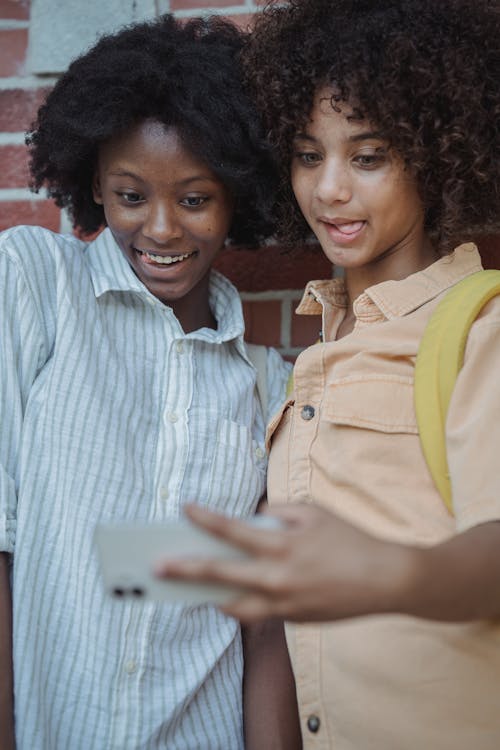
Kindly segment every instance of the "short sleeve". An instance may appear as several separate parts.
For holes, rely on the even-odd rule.
[[[495,298],[487,307],[488,311],[473,325],[468,338],[463,366],[458,376],[451,399],[447,422],[447,450],[454,511],[459,532],[478,524],[500,519],[500,298]]]

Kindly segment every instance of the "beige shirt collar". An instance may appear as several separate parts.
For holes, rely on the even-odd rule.
[[[450,254],[444,256],[428,267],[399,281],[389,280],[367,288],[354,302],[353,308],[357,319],[364,322],[373,322],[407,315],[437,296],[463,278],[482,269],[481,259],[476,246],[472,243],[466,243],[459,246]],[[342,316],[347,306],[347,296],[343,279],[330,279],[328,280],[313,280],[308,283],[301,301],[296,310],[298,314],[315,315],[329,309],[335,316],[334,307]]]

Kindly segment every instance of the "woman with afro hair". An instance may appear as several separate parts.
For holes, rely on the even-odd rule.
[[[446,438],[454,511],[449,513],[430,475],[420,445],[413,398],[415,362],[423,332],[438,303],[456,283],[482,269],[475,240],[500,229],[500,8],[497,0],[294,0],[270,6],[259,19],[245,58],[246,73],[280,164],[279,218],[281,234],[290,241],[314,235],[328,259],[343,270],[343,277],[310,282],[297,312],[321,317],[322,340],[301,353],[295,364],[293,391],[267,430],[271,449],[268,482],[269,511],[285,524],[282,530],[256,532],[195,506],[188,509],[193,520],[251,553],[253,559],[230,566],[212,561],[167,562],[162,571],[172,576],[230,582],[247,590],[223,609],[245,623],[278,616],[288,619],[287,638],[296,679],[304,747],[343,750],[495,750],[500,742],[500,717],[497,700],[500,668],[500,475],[497,464],[500,441],[500,297],[492,298],[473,323],[447,415]]]
[[[284,644],[281,625],[244,629],[212,606],[163,605],[125,595],[120,602],[108,596],[99,575],[93,538],[96,523],[161,522],[178,518],[186,501],[194,499],[238,518],[253,515],[265,488],[264,413],[255,393],[256,373],[244,345],[241,303],[234,287],[210,266],[226,240],[252,244],[269,235],[274,169],[254,107],[242,90],[239,57],[245,37],[230,23],[214,19],[179,22],[168,16],[103,37],[90,51],[72,63],[43,104],[28,139],[34,188],[45,188],[58,205],[67,209],[80,235],[95,235],[91,242],[33,227],[14,227],[0,236],[1,311],[0,316],[0,643],[0,747],[22,750],[200,749],[213,750],[297,746],[296,698],[287,652],[273,647],[275,640]],[[289,368],[274,350],[266,350],[270,411],[283,400]]]

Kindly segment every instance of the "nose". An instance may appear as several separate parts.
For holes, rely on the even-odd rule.
[[[174,239],[179,239],[182,235],[182,227],[174,207],[161,200],[148,203],[148,208],[142,228],[142,232],[145,237],[159,245],[165,244]]]
[[[335,159],[325,160],[318,171],[318,178],[315,191],[315,197],[322,203],[329,205],[333,204],[337,202],[346,203],[352,198],[352,190],[351,177],[348,166],[341,163]]]

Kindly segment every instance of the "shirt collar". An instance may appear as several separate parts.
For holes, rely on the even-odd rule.
[[[412,312],[445,291],[463,278],[482,269],[481,259],[476,246],[472,243],[466,243],[459,246],[450,254],[444,256],[428,267],[399,281],[391,280],[385,281],[368,288],[354,301],[354,311],[357,319],[389,319],[406,315]],[[312,281],[307,284],[304,294],[296,312],[300,314],[321,314],[323,308],[327,306],[346,308],[347,298],[343,279],[334,279],[321,281]]]
[[[106,227],[87,247],[87,258],[95,295],[98,298],[109,292],[117,291],[132,292],[152,296],[136,276],[116,242],[110,230]]]
[[[131,292],[153,301],[157,300],[137,277],[114,239],[110,229],[106,228],[87,247],[88,264],[96,299],[110,292]],[[209,294],[209,303],[217,324],[217,329],[202,328],[187,335],[189,337],[219,343],[239,338],[243,341],[244,323],[241,301],[237,290],[222,274],[212,269],[210,277]]]

